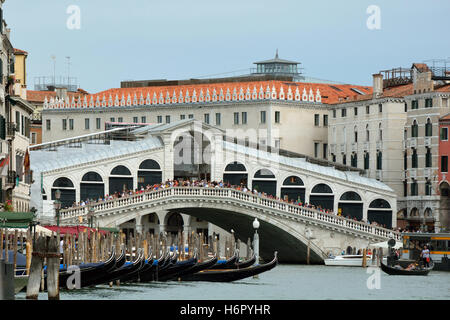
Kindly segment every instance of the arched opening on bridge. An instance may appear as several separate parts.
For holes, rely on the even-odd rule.
[[[407,228],[408,225],[407,220],[407,210],[405,207],[397,212],[397,227],[401,229],[403,229]]]
[[[175,236],[179,233],[178,232],[183,232],[184,222],[182,217],[180,213],[174,212],[170,212],[166,217],[167,220],[166,225],[166,230],[164,230],[168,233],[170,233]]]
[[[276,196],[276,193],[277,183],[275,175],[268,169],[259,169],[255,174],[252,183],[252,190],[256,190],[259,192],[265,193],[268,195]]]
[[[340,212],[342,216],[346,217],[355,218],[360,222],[363,218],[363,202],[361,196],[357,193],[352,191],[348,191],[343,194],[340,198],[338,205],[338,212]]]
[[[126,190],[133,190],[133,178],[130,170],[126,166],[120,165],[114,168],[111,172],[109,179],[109,195],[119,192],[120,193]]]
[[[310,194],[310,199],[309,203],[323,209],[334,210],[334,197],[332,189],[327,185],[323,183],[320,183],[313,187]]]
[[[97,173],[92,171],[83,175],[82,180],[80,184],[80,201],[84,201],[89,199],[96,200],[99,198],[103,198],[104,194],[104,185],[102,177]]]
[[[56,200],[55,194],[56,190],[60,190],[61,194],[60,198],[61,204],[61,208],[64,208],[72,206],[75,201],[76,203],[76,191],[73,182],[69,179],[65,177],[61,177],[56,180],[53,184],[51,191],[51,198],[52,200]]]
[[[177,136],[174,142],[173,148],[174,164],[174,179],[179,180],[194,180],[201,179],[210,180],[211,176],[211,142],[202,132],[192,131],[186,131]]]
[[[162,171],[160,165],[156,161],[151,159],[147,159],[142,162],[139,167],[138,174],[138,189],[144,188],[148,185],[160,184],[162,181]]]
[[[387,228],[392,228],[392,210],[390,204],[386,200],[382,199],[376,199],[371,202],[369,206],[368,215],[368,220],[370,223],[375,222],[378,224]]]
[[[224,183],[228,183],[233,186],[238,186],[240,185],[247,186],[248,180],[248,175],[246,167],[241,163],[235,161],[227,165],[224,172],[223,177],[223,181]]]
[[[290,201],[292,200],[297,201],[301,201],[303,204],[305,201],[305,187],[303,182],[302,179],[296,176],[290,176],[284,180],[283,185],[281,189],[281,198],[286,198]]]

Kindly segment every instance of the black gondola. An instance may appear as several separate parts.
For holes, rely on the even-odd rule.
[[[163,254],[158,260],[153,260],[150,266],[148,261],[146,264],[146,267],[141,270],[140,271],[139,278],[140,282],[146,282],[155,281],[157,276],[157,270],[158,270],[160,266],[165,264],[167,259],[168,259],[168,255]]]
[[[173,264],[166,268],[162,270],[158,271],[158,281],[166,281],[176,277],[182,272],[189,269],[197,264],[198,260],[197,256],[195,253],[193,257],[187,260],[181,261],[176,262],[178,263]]]
[[[208,269],[215,265],[218,259],[216,255],[214,257],[208,260],[203,262],[199,262],[190,268],[187,269],[182,271],[170,280],[184,280],[183,277],[192,274]]]
[[[234,255],[227,260],[225,261],[219,261],[213,266],[209,269],[219,270],[226,269],[231,269],[236,267],[236,265],[235,265],[239,258],[237,254],[237,251],[235,251]]]
[[[426,268],[422,268],[413,270],[407,270],[393,267],[386,265],[381,262],[381,269],[386,273],[390,275],[407,275],[418,276],[422,275],[423,276],[428,275],[429,272],[433,269],[434,265],[434,264],[431,260],[430,267]]]
[[[104,262],[80,265],[78,266],[80,271],[80,288],[91,286],[95,281],[103,276],[103,274],[108,273],[116,267],[116,257],[115,250],[113,249],[110,256],[107,261]],[[66,286],[68,278],[74,273],[69,273],[67,269],[61,269],[59,273],[59,284],[60,288],[64,288]]]
[[[199,281],[222,282],[228,282],[235,281],[250,277],[264,272],[272,269],[276,266],[278,261],[277,256],[277,252],[274,253],[274,259],[270,262],[266,264],[259,265],[247,267],[248,268],[235,269],[215,270],[209,269],[193,274],[187,275],[182,278],[183,281]]]
[[[234,266],[234,268],[229,268],[232,269],[237,269],[246,268],[253,265],[255,263],[256,259],[256,255],[254,253],[251,258],[247,260],[240,262],[236,262]]]

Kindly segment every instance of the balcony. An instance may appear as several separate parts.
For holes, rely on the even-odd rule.
[[[336,154],[336,144],[330,144],[330,153],[335,154]]]
[[[424,139],[424,143],[425,147],[431,147],[431,141],[432,143],[431,138],[432,137],[425,137]]]
[[[363,145],[363,151],[367,151],[368,153],[369,149],[369,142],[364,142]]]
[[[351,144],[351,152],[357,152],[358,150],[358,143],[354,142]]]
[[[346,153],[347,151],[346,144],[344,143],[340,145],[340,149],[341,153]]]
[[[415,137],[413,138],[411,138],[410,143],[410,147],[413,148],[417,148],[417,138]]]
[[[382,141],[377,141],[376,144],[376,149],[378,150],[382,150],[383,145]]]
[[[413,169],[409,169],[409,177],[413,179],[416,179],[417,177],[417,169],[415,168]]]
[[[424,177],[429,178],[431,178],[431,176],[433,172],[434,171],[430,168],[424,168],[423,171]]]
[[[14,139],[15,133],[17,131],[16,128],[16,124],[13,122],[8,122],[6,125],[6,138],[7,140],[12,139]]]

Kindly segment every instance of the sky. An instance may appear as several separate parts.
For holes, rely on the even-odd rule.
[[[78,86],[91,93],[119,87],[122,80],[166,79],[170,80],[196,78],[210,75],[231,76],[233,71],[248,69],[255,66],[253,62],[273,58],[278,48],[280,58],[302,62],[304,75],[327,80],[360,85],[372,85],[372,74],[396,67],[410,67],[412,63],[435,59],[450,59],[450,46],[448,17],[450,12],[450,0],[328,0],[303,1],[299,0],[189,0],[37,0],[5,0],[3,17],[11,30],[11,41],[14,47],[28,52],[27,65],[28,89],[33,90],[36,76],[53,76],[55,60],[56,75],[76,77]],[[70,56],[70,68],[67,64],[66,56]]]

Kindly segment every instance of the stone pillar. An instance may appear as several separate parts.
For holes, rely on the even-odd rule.
[[[222,133],[215,133],[208,137],[212,140],[211,143],[211,165],[210,163],[211,171],[211,181],[219,181],[223,180],[223,174],[222,169],[224,166],[224,160],[225,154],[223,149],[222,138]]]
[[[164,160],[164,165],[162,173],[162,179],[163,181],[172,180],[174,177],[174,164],[173,143],[171,135],[172,134],[166,134],[163,136],[164,150],[163,158]]]
[[[143,234],[143,231],[142,216],[137,216],[135,219],[135,229],[136,233]]]

